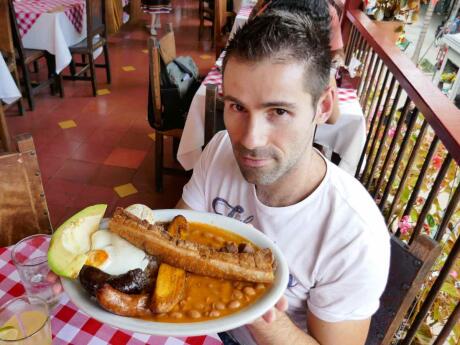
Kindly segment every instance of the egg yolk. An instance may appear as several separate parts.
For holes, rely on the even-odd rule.
[[[88,253],[88,257],[85,263],[87,265],[95,267],[100,268],[108,258],[109,257],[108,253],[104,250],[96,249],[97,250],[93,250]]]

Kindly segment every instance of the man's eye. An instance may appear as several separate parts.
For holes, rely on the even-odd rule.
[[[276,109],[275,110],[275,114],[279,116],[281,116],[287,114],[287,111],[283,109],[279,108],[278,108]]]
[[[235,103],[231,105],[232,110],[238,112],[242,112],[244,111],[244,107],[238,104]]]

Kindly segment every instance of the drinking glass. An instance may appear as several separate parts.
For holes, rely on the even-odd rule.
[[[61,287],[59,282],[54,274],[50,273],[50,269],[47,260],[47,253],[49,246],[51,236],[44,234],[36,234],[23,239],[16,244],[13,248],[12,255],[12,259],[16,267],[27,294],[32,301],[36,296],[46,301],[51,309],[59,302],[61,291]]]
[[[48,304],[40,298],[35,296],[32,301],[28,296],[23,296],[12,299],[0,307],[0,344],[31,345],[52,345],[51,327]]]

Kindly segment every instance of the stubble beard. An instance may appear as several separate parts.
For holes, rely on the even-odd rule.
[[[259,148],[252,150],[247,149],[238,144],[233,148],[237,163],[243,176],[247,182],[259,186],[267,186],[273,184],[290,171],[296,164],[299,161],[301,154],[296,155],[292,155],[284,161],[278,152],[271,148]],[[254,158],[263,159],[269,158],[271,162],[268,167],[247,167],[237,158],[244,156],[242,155],[250,156]]]

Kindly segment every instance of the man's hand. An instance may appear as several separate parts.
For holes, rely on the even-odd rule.
[[[49,271],[46,278],[47,282],[53,284],[52,289],[55,296],[59,295],[62,291],[63,289],[59,278],[54,272],[50,271]]]
[[[276,303],[276,305],[267,312],[260,318],[254,321],[254,322],[258,322],[263,321],[269,324],[275,321],[276,319],[277,311],[281,312],[285,312],[288,308],[288,302],[287,300],[283,295],[280,300]]]
[[[247,326],[257,344],[262,345],[282,345],[286,344],[286,338],[288,334],[289,345],[318,345],[318,343],[304,332],[294,325],[287,315],[285,313],[288,307],[288,300],[283,296],[276,304],[273,308],[268,311],[264,315]]]

